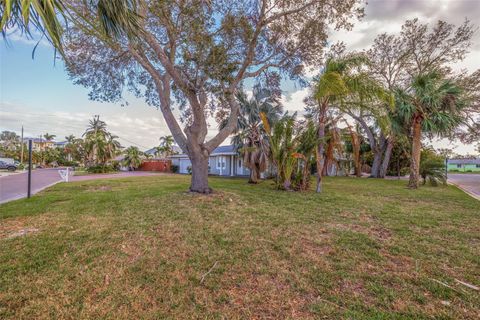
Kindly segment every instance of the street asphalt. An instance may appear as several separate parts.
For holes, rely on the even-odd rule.
[[[22,198],[27,197],[28,173],[25,172],[0,177],[0,203],[2,203]],[[32,171],[32,189],[31,187],[32,195],[62,180],[58,172],[59,169],[38,169]]]
[[[480,174],[454,174],[448,173],[448,181],[456,185],[460,188],[464,190],[480,200]]]

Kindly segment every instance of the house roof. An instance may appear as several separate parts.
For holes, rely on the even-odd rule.
[[[448,163],[451,164],[480,164],[480,158],[476,158],[478,159],[448,159]]]
[[[214,151],[210,154],[213,155],[222,155],[224,154],[233,155],[237,154],[236,147],[235,145],[228,145],[224,146],[220,146],[213,150]]]
[[[43,138],[27,137],[28,138],[23,138],[24,142],[28,142],[28,140],[32,140],[35,143],[54,143],[56,142],[52,141],[53,140],[47,141],[47,140]]]
[[[224,146],[220,146],[213,150],[213,152],[209,155],[213,156],[222,155],[237,155],[236,146],[234,145],[228,145]],[[170,156],[170,157],[177,158],[181,158],[188,157],[186,154],[182,153],[180,154],[178,154]]]
[[[154,147],[145,151],[143,152],[146,154],[155,155],[156,149],[156,147]],[[173,145],[172,148],[175,153],[182,153],[182,151],[180,147],[175,145]]]

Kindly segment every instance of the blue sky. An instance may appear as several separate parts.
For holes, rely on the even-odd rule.
[[[32,60],[32,50],[37,42],[23,38],[20,34],[9,35],[9,44],[4,39],[0,39],[0,130],[11,130],[19,133],[23,124],[26,136],[37,136],[46,132],[57,135],[56,140],[62,140],[66,135],[73,134],[80,137],[89,121],[96,114],[106,121],[111,131],[118,135],[123,145],[138,145],[142,150],[158,144],[159,137],[169,133],[160,111],[133,97],[128,98],[129,105],[123,107],[119,104],[93,102],[88,99],[88,90],[71,82],[64,70],[62,61],[57,59],[54,66],[53,50],[48,43],[40,43]],[[375,36],[382,32],[398,32],[403,22],[407,19],[418,17],[423,21],[434,23],[439,18],[458,25],[467,17],[475,23],[480,15],[480,0],[370,0],[366,12],[366,18],[361,22],[357,23],[352,31],[331,32],[330,42],[340,40],[345,42],[350,50],[360,50],[370,46]],[[307,89],[296,88],[289,85],[285,90],[284,104],[287,110],[302,111],[304,106],[302,100],[308,93]],[[472,71],[480,68],[480,35],[477,31],[470,55],[462,62],[457,65],[456,69],[465,68]],[[434,141],[436,147],[456,147],[456,151],[461,153],[474,152],[474,146],[466,146],[459,143],[452,144],[445,141]],[[211,126],[211,136],[215,131],[215,126]]]

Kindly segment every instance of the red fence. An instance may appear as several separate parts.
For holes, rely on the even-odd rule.
[[[145,161],[140,165],[139,170],[144,171],[154,171],[167,172],[171,172],[171,161],[162,159],[160,160],[149,160]]]

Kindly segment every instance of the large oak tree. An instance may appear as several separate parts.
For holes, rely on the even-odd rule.
[[[195,192],[210,193],[207,179],[209,154],[231,134],[236,127],[239,105],[234,96],[246,79],[253,78],[267,85],[278,85],[282,75],[299,80],[305,67],[319,65],[329,28],[350,28],[352,19],[362,16],[363,10],[359,6],[359,0],[325,0],[303,1],[286,0],[202,1],[146,1],[132,1],[132,11],[136,13],[138,26],[134,34],[119,32],[114,38],[105,34],[95,6],[90,1],[66,1],[65,6],[68,20],[72,22],[65,33],[65,55],[68,71],[74,82],[92,89],[89,97],[95,100],[115,102],[122,101],[126,91],[130,91],[150,104],[159,108],[175,140],[192,161],[192,178],[190,190]],[[208,126],[207,119],[220,106],[228,123],[207,141]],[[182,111],[183,127],[172,110],[175,105]]]

